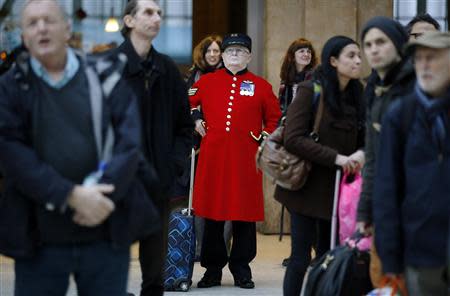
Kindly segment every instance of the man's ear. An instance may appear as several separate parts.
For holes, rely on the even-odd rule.
[[[66,41],[67,43],[70,39],[72,35],[72,30],[71,30],[72,28],[69,22],[67,22],[66,26],[65,24],[66,28]]]
[[[124,24],[128,27],[133,28],[134,24],[134,20],[132,16],[128,14],[124,16],[123,19]]]
[[[28,43],[26,39],[24,37],[23,33],[21,33],[21,40],[25,47],[28,49],[28,44],[26,43]]]
[[[252,59],[252,53],[249,53],[248,58],[248,63],[250,63]]]

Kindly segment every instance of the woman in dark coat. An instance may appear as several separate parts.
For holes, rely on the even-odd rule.
[[[313,70],[317,65],[317,60],[316,51],[309,40],[302,38],[298,38],[291,43],[285,55],[280,72],[281,81],[278,96],[283,117],[286,116],[287,109],[296,96],[298,87],[299,84],[304,81],[311,80]],[[285,258],[281,264],[286,267],[289,262],[289,258]],[[284,206],[281,210],[284,211]]]
[[[312,70],[317,66],[317,59],[315,50],[309,40],[302,38],[300,38],[293,41],[289,47],[284,57],[280,73],[281,83],[280,81],[279,96],[280,106],[284,117],[288,107],[295,97],[296,95],[299,83],[308,80],[312,79]]]
[[[315,142],[308,136],[311,131],[315,112],[313,105],[314,90],[312,82],[304,82],[299,85],[298,94],[287,113],[284,139],[285,147],[288,151],[311,161],[313,165],[305,185],[300,190],[290,191],[277,186],[275,193],[275,198],[288,208],[291,215],[291,259],[287,267],[283,286],[284,296],[299,296],[303,277],[311,259],[311,248],[314,247],[317,256],[321,256],[329,249],[330,241],[331,219],[335,176],[337,167],[347,172],[352,173],[360,170],[364,162],[364,155],[362,151],[364,134],[364,108],[362,100],[362,86],[358,79],[360,75],[361,67],[360,49],[357,43],[348,37],[336,36],[327,41],[322,51],[321,64],[314,74],[314,81],[320,84],[324,100],[324,109],[319,128],[319,141]]]

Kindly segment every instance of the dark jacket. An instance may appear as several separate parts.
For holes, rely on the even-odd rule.
[[[449,227],[448,223],[450,208],[450,129],[447,117],[446,136],[442,149],[432,140],[431,124],[428,120],[423,107],[416,102],[416,94],[414,93],[394,102],[384,118],[380,141],[380,148],[377,160],[377,174],[374,180],[374,192],[373,197],[374,219],[376,230],[376,244],[378,253],[382,262],[384,272],[397,273],[402,273],[405,266],[429,268],[445,267],[446,262],[446,252],[448,240]],[[405,107],[409,102],[416,103],[415,111],[408,129],[403,128],[404,110],[410,109]]]
[[[377,153],[379,145],[379,139],[382,119],[389,105],[399,96],[403,96],[412,91],[415,79],[415,75],[413,67],[411,63],[407,61],[398,64],[397,66],[390,70],[382,82],[375,71],[372,73],[367,84],[364,95],[367,106],[366,117],[365,157],[366,161],[363,171],[363,185],[357,212],[357,220],[372,223],[372,203],[373,181],[375,174],[375,162],[377,158]],[[380,87],[386,87],[386,91],[378,97],[375,93],[375,88]]]
[[[337,166],[334,165],[337,154],[350,155],[363,146],[364,130],[358,122],[358,114],[357,107],[349,104],[346,99],[347,93],[342,94],[341,100],[343,104],[344,115],[340,116],[334,115],[326,103],[319,130],[319,143],[314,142],[308,135],[311,131],[314,120],[313,115],[313,84],[309,82],[304,82],[299,85],[299,94],[288,109],[284,139],[285,148],[290,152],[311,161],[313,165],[305,185],[300,190],[294,191],[287,190],[277,186],[275,192],[275,198],[289,209],[303,215],[325,219],[331,219],[334,187]],[[361,97],[359,104],[363,105]]]
[[[223,68],[222,62],[218,62],[220,63],[214,67],[207,67],[207,68],[203,70],[196,66],[194,66],[186,73],[185,80],[186,84],[189,89],[193,84],[199,80],[202,75],[209,73],[211,73],[218,69]]]
[[[130,40],[126,39],[113,53],[122,52],[127,56],[128,60],[124,73],[124,77],[135,93],[138,99],[140,112],[142,120],[142,149],[147,160],[154,165],[160,181],[161,198],[177,195],[177,187],[185,186],[189,179],[183,178],[187,169],[188,171],[190,150],[192,145],[192,134],[194,125],[190,115],[186,85],[175,63],[167,56],[158,52],[152,47],[147,59],[143,61],[136,52]]]
[[[280,103],[280,107],[282,112],[282,117],[286,116],[288,107],[294,99],[297,93],[298,88],[298,84],[304,81],[311,80],[313,75],[313,71],[303,71],[295,75],[295,80],[289,83],[281,81],[279,90],[278,94],[278,98]],[[295,92],[294,90],[295,87]]]
[[[0,152],[0,167],[5,176],[4,193],[0,201],[0,252],[8,256],[17,257],[32,255],[40,241],[40,232],[52,233],[52,229],[59,229],[54,233],[60,233],[72,222],[71,217],[74,213],[66,206],[66,199],[76,183],[72,180],[66,178],[41,160],[33,147],[31,132],[35,102],[40,97],[34,84],[30,84],[31,75],[28,55],[25,51],[12,69],[0,78]],[[113,121],[115,140],[112,158],[109,162],[100,183],[114,184],[116,190],[110,196],[117,207],[105,223],[107,230],[105,239],[112,242],[117,247],[128,247],[130,243],[149,234],[153,230],[146,227],[159,221],[142,185],[136,176],[140,153],[139,146],[140,128],[134,95],[123,80],[119,80],[108,98],[104,98],[103,121],[103,132],[105,133],[108,122]],[[109,78],[108,74],[117,73],[116,67],[123,68],[123,62],[117,57],[110,57],[105,72],[99,73],[100,81]],[[50,219],[42,219],[49,222],[36,225],[36,214],[45,215],[46,211],[36,211],[45,207],[49,217],[56,217],[54,222]],[[81,63],[80,70],[88,66],[97,70],[95,61],[88,65],[86,61],[80,58]],[[60,215],[67,216],[66,223],[57,222]],[[55,237],[52,241],[57,242],[59,238]]]

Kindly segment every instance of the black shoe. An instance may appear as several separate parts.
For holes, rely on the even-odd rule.
[[[127,293],[127,296],[135,296],[135,294],[131,293]]]
[[[247,289],[253,289],[255,286],[254,282],[250,279],[244,278],[240,279],[235,279],[234,284],[235,286],[239,286],[240,288]]]
[[[287,267],[290,261],[290,257],[287,258],[286,258],[282,261],[282,265],[283,267]]]
[[[204,276],[203,277],[197,284],[197,287],[200,288],[209,288],[215,286],[221,286],[221,280],[220,278]]]

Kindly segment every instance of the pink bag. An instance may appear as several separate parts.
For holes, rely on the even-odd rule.
[[[339,241],[342,246],[356,231],[356,213],[362,187],[362,178],[360,173],[353,175],[344,174],[344,175],[341,181],[340,188],[338,208],[339,230]],[[369,250],[371,245],[371,238],[362,238],[358,244],[358,250]]]

